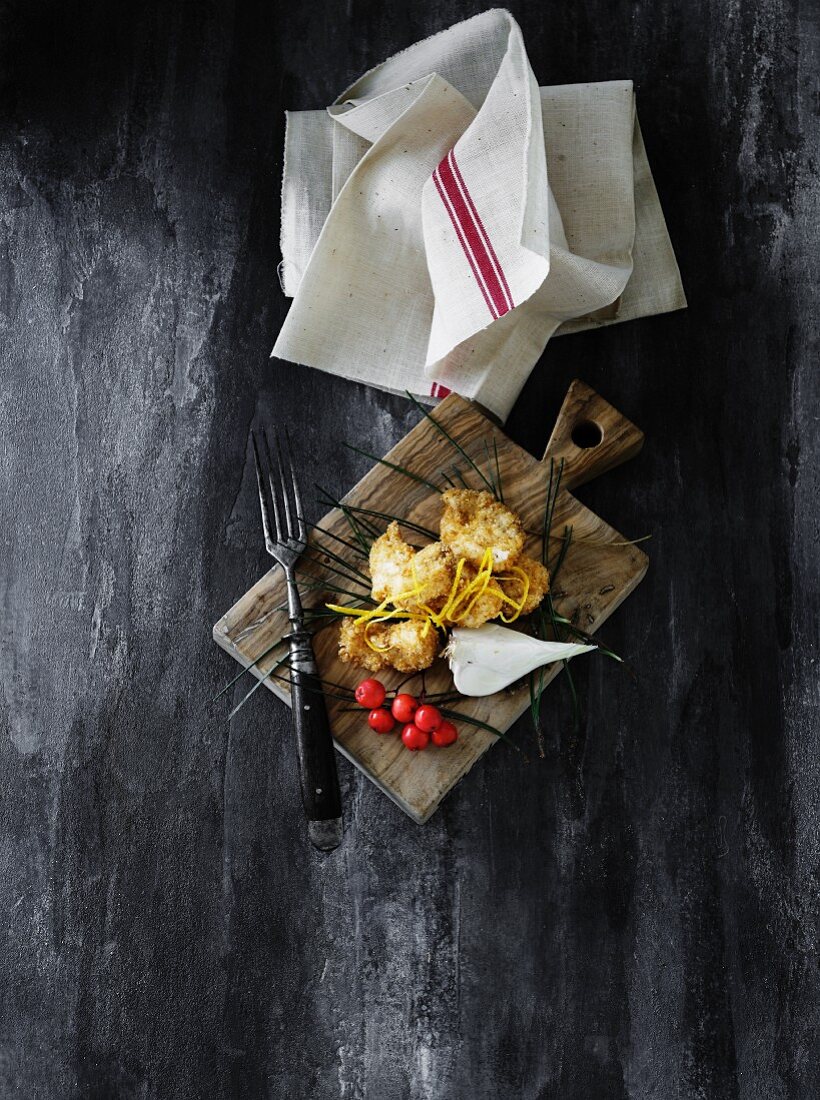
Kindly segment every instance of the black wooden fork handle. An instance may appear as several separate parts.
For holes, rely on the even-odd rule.
[[[320,850],[329,851],[338,846],[342,838],[342,813],[335,754],[322,686],[313,652],[310,633],[294,623],[294,629],[287,637],[290,647],[291,703],[292,725],[296,740],[301,790],[311,843]]]

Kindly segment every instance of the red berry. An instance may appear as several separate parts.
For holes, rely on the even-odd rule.
[[[421,729],[426,732],[430,733],[439,728],[443,719],[438,709],[431,705],[423,704],[417,710],[413,718],[414,723]]]
[[[427,732],[420,729],[413,723],[409,723],[404,726],[402,733],[402,740],[406,748],[412,751],[419,751],[426,748],[430,740],[430,736]]]
[[[390,712],[385,708],[380,707],[371,710],[368,716],[368,724],[374,731],[380,734],[386,734],[391,732],[395,724],[394,720]]]
[[[361,706],[370,709],[377,708],[381,706],[384,701],[386,694],[385,688],[381,682],[376,679],[369,678],[362,681],[355,689],[355,699]]]
[[[414,696],[402,693],[397,695],[393,701],[391,709],[393,715],[396,720],[402,723],[411,723],[418,708],[418,702]]]
[[[456,728],[453,724],[446,720],[442,720],[437,729],[433,731],[431,735],[434,745],[441,747],[445,747],[455,742],[459,736]]]

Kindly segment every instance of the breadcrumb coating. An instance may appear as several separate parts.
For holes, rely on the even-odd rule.
[[[399,525],[394,521],[372,545],[370,553],[370,568],[373,598],[380,603],[386,599],[392,600],[396,606],[409,610],[425,606],[437,611],[441,607],[452,586],[455,572],[455,562],[451,550],[442,543],[432,543],[418,552],[404,540],[400,533]],[[413,596],[400,596],[413,591]]]
[[[426,546],[416,554],[411,564],[411,574],[409,587],[418,585],[420,589],[419,593],[409,601],[402,604],[409,609],[423,605],[437,611],[442,607],[451,590],[455,575],[456,561],[450,548],[443,543],[439,542]]]
[[[340,622],[339,655],[342,661],[373,672],[378,672],[389,667],[385,651],[372,649],[365,640],[364,624],[357,619],[345,618]],[[370,627],[369,635],[374,644],[380,647],[386,645],[387,624],[376,624]]]
[[[342,661],[377,673],[389,667],[401,672],[415,672],[429,667],[440,651],[440,639],[437,631],[429,624],[413,620],[372,624],[365,638],[365,625],[356,619],[343,619],[340,629],[339,654]],[[367,637],[377,647],[378,651],[368,645]]]
[[[392,623],[388,629],[388,645],[387,658],[391,666],[401,672],[414,672],[427,668],[433,663],[441,648],[439,633],[431,624],[410,620]]]
[[[476,628],[499,615],[504,606],[503,593],[498,583],[491,581],[479,596],[467,595],[461,603],[455,606],[456,619],[446,621],[447,626],[457,625],[469,628]],[[478,569],[466,562],[462,569],[457,598],[477,576]]]
[[[406,578],[410,571],[410,565],[416,552],[401,536],[398,523],[394,521],[390,523],[385,533],[375,540],[371,547],[369,559],[373,598],[379,603],[386,599],[395,597],[407,589]]]
[[[488,547],[492,550],[494,572],[502,571],[506,565],[513,562],[521,552],[524,544],[524,532],[519,517],[507,507],[496,500],[489,492],[463,489],[449,489],[442,494],[444,509],[440,526],[441,540],[449,546],[456,560],[463,558],[478,567]]]
[[[541,562],[522,554],[512,563],[515,568],[524,572],[529,580],[529,587],[526,600],[520,612],[522,616],[530,614],[539,606],[550,587],[550,576],[548,570]],[[523,592],[522,579],[515,574],[512,568],[508,567],[507,579],[503,579],[499,581],[501,587],[505,594],[512,600],[519,601]],[[510,610],[509,603],[506,610]]]

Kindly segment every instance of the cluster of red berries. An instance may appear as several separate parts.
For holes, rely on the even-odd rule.
[[[360,682],[355,691],[356,702],[369,710],[368,723],[373,730],[380,734],[390,733],[398,721],[402,726],[401,737],[404,744],[411,752],[425,749],[431,741],[438,747],[444,747],[456,742],[458,735],[456,727],[444,718],[436,707],[419,700],[413,695],[405,693],[396,694],[389,705],[385,705],[387,694],[385,687],[379,680],[370,678]]]

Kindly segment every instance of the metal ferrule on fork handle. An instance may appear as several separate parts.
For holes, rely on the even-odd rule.
[[[297,671],[311,675],[319,675],[312,647],[312,641],[310,633],[299,624],[293,624],[293,630],[282,639],[289,641],[290,649],[289,660],[291,671]]]

